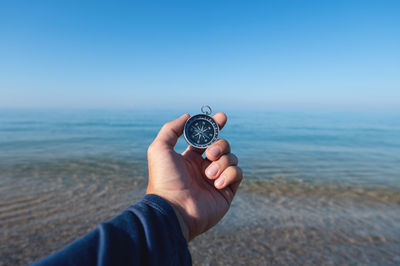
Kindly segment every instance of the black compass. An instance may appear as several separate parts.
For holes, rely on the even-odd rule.
[[[212,111],[209,106],[203,106],[200,110],[204,113],[202,114],[195,115],[188,119],[184,127],[184,137],[188,144],[194,147],[199,148],[206,148],[214,143],[218,139],[219,131],[219,127],[216,122],[210,115]]]

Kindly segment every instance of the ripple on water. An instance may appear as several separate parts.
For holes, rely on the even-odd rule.
[[[243,184],[226,217],[214,228],[191,242],[190,247],[195,264],[202,265],[213,264],[217,265],[308,264],[361,264],[372,263],[381,264],[400,263],[398,252],[400,248],[400,208],[399,191],[389,188],[340,184],[313,183],[289,178],[280,177],[269,179],[247,179]],[[1,200],[0,205],[0,227],[1,231],[0,250],[1,264],[7,265],[28,263],[60,248],[105,220],[118,213],[144,195],[146,183],[146,166],[117,161],[75,160],[58,160],[50,163],[23,163],[12,168],[1,168],[0,183]]]

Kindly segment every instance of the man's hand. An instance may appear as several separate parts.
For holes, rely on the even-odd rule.
[[[227,212],[242,179],[242,170],[237,166],[238,162],[237,157],[231,153],[229,143],[222,138],[206,149],[206,160],[202,156],[204,150],[197,149],[190,146],[181,154],[175,153],[174,148],[178,139],[183,133],[184,124],[190,116],[186,114],[164,125],[153,142],[149,147],[148,152],[149,181],[146,193],[159,195],[171,204],[178,218],[183,233],[187,241],[206,231],[216,224]],[[228,119],[224,113],[217,113],[213,117],[221,129]]]

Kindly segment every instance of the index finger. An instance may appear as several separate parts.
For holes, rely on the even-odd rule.
[[[227,117],[225,113],[221,112],[219,112],[212,116],[212,117],[216,122],[218,125],[220,130],[224,127],[227,121]],[[190,145],[188,145],[188,146],[184,153],[191,152],[189,151],[195,152],[201,155],[203,154],[206,149],[202,149],[196,148]]]

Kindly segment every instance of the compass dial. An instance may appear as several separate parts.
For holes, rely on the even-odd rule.
[[[184,130],[184,136],[188,144],[197,148],[205,148],[211,145],[217,140],[219,132],[219,128],[217,124],[214,119],[207,115],[201,114],[192,117],[186,122]]]

